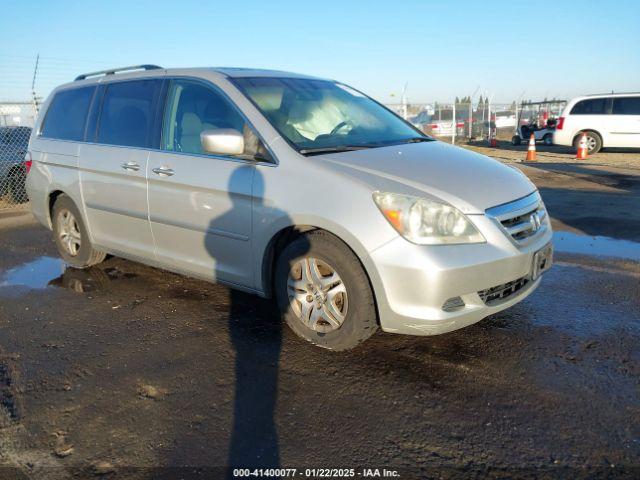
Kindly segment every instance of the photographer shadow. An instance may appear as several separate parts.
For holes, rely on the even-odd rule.
[[[229,446],[227,464],[229,478],[233,468],[274,468],[280,466],[280,449],[275,417],[278,393],[278,379],[282,338],[283,319],[275,301],[258,299],[252,295],[233,289],[229,291],[230,299],[228,328],[235,355],[235,387],[233,413],[233,424]],[[246,181],[246,168],[254,169],[252,184],[252,215],[263,218],[264,179],[259,169],[254,166],[241,166],[231,176],[228,187],[229,192],[242,191],[235,182]],[[234,199],[234,205],[230,210],[210,222],[210,231],[218,230],[231,222],[240,215],[246,215],[246,205],[244,212]],[[206,247],[212,257],[217,258],[211,237],[207,234]],[[287,214],[269,210],[269,218],[281,218]]]

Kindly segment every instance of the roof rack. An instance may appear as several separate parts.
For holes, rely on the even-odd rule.
[[[155,65],[147,64],[142,65],[138,65],[125,67],[93,72],[82,74],[76,77],[74,81],[84,80],[89,77],[92,77],[100,75],[112,75],[116,73],[128,71],[139,70],[151,70],[162,69],[162,67]]]
[[[601,93],[591,94],[583,95],[587,97],[592,96],[615,95],[625,95],[636,94],[640,94],[640,92],[639,91],[633,92],[617,92],[612,90],[611,92]]]

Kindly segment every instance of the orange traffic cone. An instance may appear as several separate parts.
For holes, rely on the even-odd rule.
[[[529,142],[527,154],[526,159],[526,161],[536,161],[536,151],[534,134],[531,134],[531,136]]]
[[[583,133],[579,142],[578,148],[577,150],[576,159],[585,160],[587,159],[588,155],[587,138],[586,133]]]

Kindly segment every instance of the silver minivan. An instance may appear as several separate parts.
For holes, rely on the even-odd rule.
[[[538,190],[520,171],[489,158],[430,138],[366,95],[340,82],[284,72],[229,68],[169,69],[148,65],[82,75],[53,91],[45,103],[29,143],[27,187],[33,214],[52,231],[61,256],[71,267],[82,268],[97,264],[110,254],[276,299],[289,326],[301,337],[324,348],[343,351],[369,338],[376,330],[415,335],[435,335],[459,329],[521,301],[535,289],[552,262],[551,224]]]

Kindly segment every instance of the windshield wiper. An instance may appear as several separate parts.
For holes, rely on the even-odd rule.
[[[406,139],[401,142],[404,143],[416,143],[423,142],[436,141],[432,138],[426,137],[411,137],[413,138]]]
[[[300,149],[299,152],[304,155],[312,155],[328,153],[335,153],[365,149],[369,148],[373,148],[378,145],[364,144],[362,145],[348,145],[329,147],[324,147],[310,148]]]

